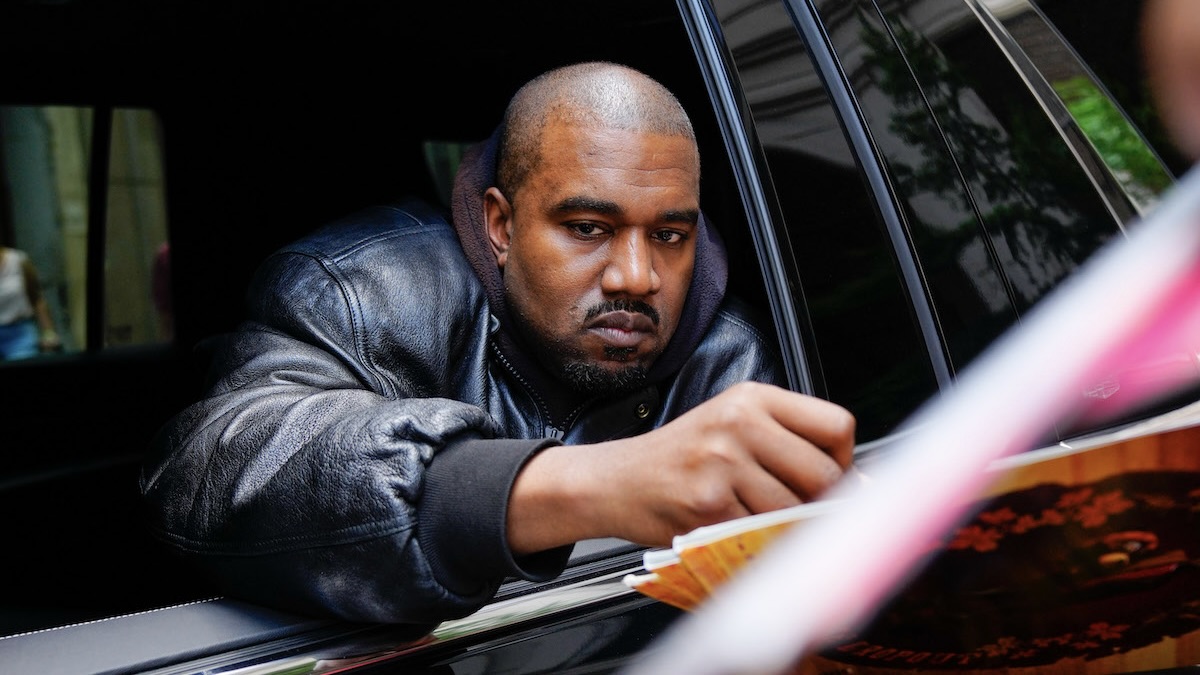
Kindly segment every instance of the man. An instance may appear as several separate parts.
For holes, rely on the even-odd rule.
[[[206,567],[232,596],[355,620],[432,624],[477,610],[509,575],[548,580],[562,571],[574,541],[615,536],[655,546],[700,525],[798,503],[821,495],[851,462],[854,419],[841,407],[784,390],[769,343],[734,301],[724,298],[725,265],[719,240],[699,215],[699,155],[688,118],[672,94],[641,73],[613,64],[589,63],[552,71],[522,87],[509,105],[500,135],[465,160],[455,184],[454,226],[427,205],[412,201],[359,213],[280,251],[265,262],[249,292],[249,321],[215,354],[210,394],[166,426],[141,482],[159,535]]]

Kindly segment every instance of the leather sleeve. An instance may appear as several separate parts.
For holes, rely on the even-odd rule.
[[[667,422],[739,382],[756,381],[787,387],[787,379],[775,340],[762,332],[760,319],[749,306],[733,297],[727,297],[701,343],[677,373],[662,403],[662,417],[656,421],[656,426]]]
[[[364,296],[379,297],[341,259],[301,250],[275,255],[265,265],[251,290],[250,321],[222,343],[214,358],[214,381],[208,396],[171,421],[156,440],[157,459],[147,464],[141,483],[156,533],[214,575],[230,595],[308,613],[333,614],[346,619],[434,625],[447,618],[466,615],[486,603],[506,576],[530,574],[507,555],[502,510],[484,520],[464,516],[461,531],[418,532],[421,501],[429,497],[426,473],[442,452],[485,468],[477,474],[497,484],[479,486],[477,508],[488,512],[511,486],[504,484],[545,441],[495,440],[499,429],[483,409],[443,397],[444,360],[469,349],[471,327],[484,322],[463,318],[463,326],[448,323],[441,346],[388,353],[384,336],[431,328],[421,311],[446,313],[444,306],[415,309],[400,320],[363,307]],[[426,280],[400,276],[426,272],[393,272],[384,281],[400,290]],[[473,566],[449,569],[446,559],[472,553]],[[399,320],[402,324],[381,328],[381,322]]]

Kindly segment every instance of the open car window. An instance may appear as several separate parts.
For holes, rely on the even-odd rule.
[[[34,320],[40,337],[57,337],[39,350],[0,354],[0,361],[169,342],[173,328],[170,293],[165,174],[159,121],[155,112],[143,109],[42,105],[0,105],[0,245],[23,253],[35,277],[22,285],[5,286],[34,296],[45,305],[33,314],[18,313],[8,318]]]

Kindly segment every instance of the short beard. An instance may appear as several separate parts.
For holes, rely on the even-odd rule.
[[[647,369],[639,364],[631,364],[616,370],[605,368],[598,364],[586,361],[570,361],[562,365],[564,379],[572,388],[581,393],[589,395],[604,395],[620,393],[640,388],[647,382]],[[627,351],[618,349],[613,348],[617,351]]]
[[[626,364],[625,366],[614,370],[586,360],[566,360],[562,365],[563,379],[578,392],[590,395],[602,395],[626,392],[643,387],[647,381],[647,368],[637,363],[628,363],[635,354],[636,348],[604,346],[605,361]],[[589,309],[585,317],[585,321],[607,312],[616,311],[639,312],[649,317],[657,327],[660,322],[660,316],[656,309],[646,302],[618,299],[604,302]]]
[[[541,364],[576,392],[589,396],[618,394],[638,389],[645,386],[648,381],[648,369],[644,364],[629,361],[635,357],[636,347],[604,346],[605,363],[623,364],[616,368],[606,368],[603,364],[590,361],[584,353],[571,349],[563,344],[544,339],[531,328],[530,323],[520,311],[514,311],[512,317],[520,333],[536,347],[535,352],[539,354]],[[660,319],[658,311],[647,303],[621,299],[607,301],[591,308],[587,314],[588,320],[608,311],[630,311],[645,314],[658,326]]]

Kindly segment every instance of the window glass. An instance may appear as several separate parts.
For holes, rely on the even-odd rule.
[[[25,304],[23,297],[33,306],[12,308],[0,321],[9,335],[9,345],[0,360],[23,358],[57,350],[69,352],[83,349],[86,344],[86,259],[88,215],[88,173],[93,115],[90,109],[62,107],[1,106],[0,113],[0,190],[4,198],[0,206],[0,241],[9,262],[4,302],[10,307]],[[18,256],[18,250],[36,279],[14,280],[11,263]],[[36,343],[41,338],[57,336],[57,344],[44,345],[40,351]],[[30,329],[35,333],[33,351],[28,348]]]
[[[936,390],[936,381],[887,234],[827,94],[800,37],[780,3],[751,0],[724,0],[714,3],[765,154],[775,192],[784,217],[816,347],[819,371],[831,400],[846,406],[858,418],[860,442],[882,437]]]
[[[106,130],[107,163],[101,171],[93,171],[95,109],[64,106],[0,106],[0,246],[5,248],[8,266],[0,259],[0,284],[7,295],[0,302],[0,337],[12,348],[0,351],[0,361],[96,348],[154,343],[170,339],[172,330],[167,267],[165,192],[157,118],[150,111],[126,109],[112,110],[111,125]],[[88,268],[89,227],[104,228],[103,329],[99,344],[88,345],[89,287]],[[93,180],[98,182],[106,209],[102,222],[91,213],[96,197]]]
[[[961,369],[1121,229],[1121,223],[1042,104],[967,4],[959,0],[911,0],[900,3],[859,2],[857,39],[870,46],[853,81],[875,121],[871,125],[910,210],[913,243],[929,279],[929,286],[956,370]],[[837,3],[827,3],[829,12],[835,12]]]
[[[1150,91],[1141,54],[1140,31],[1143,0],[1119,2],[1096,2],[1092,0],[1035,0],[1031,2],[1062,37],[1085,66],[1096,87],[1118,106],[1140,138],[1173,175],[1182,175],[1192,163],[1180,154],[1165,131]],[[1137,151],[1135,162],[1145,162],[1144,148]],[[1128,139],[1128,132],[1123,132],[1123,138]],[[1124,143],[1135,142],[1131,138]]]
[[[157,119],[152,112],[144,110],[117,110],[113,112],[107,192],[107,216],[105,258],[105,302],[104,347],[146,344],[170,339],[173,327],[169,281],[169,250],[167,239],[165,189]]]
[[[894,31],[884,23],[871,0],[847,3],[842,0],[821,0],[816,6],[893,190],[905,227],[905,243],[916,257],[951,372],[958,371],[1017,319],[1012,294],[1001,269],[995,240],[982,227],[974,199],[965,186],[961,170],[944,137],[945,129],[933,115],[943,116],[946,123],[976,136],[967,146],[977,148],[979,158],[1004,149],[1004,137],[991,123],[976,120],[983,106],[970,91],[957,84],[939,51],[911,28]],[[926,92],[915,84],[913,68],[932,68]],[[922,11],[921,19],[936,20],[937,16]],[[914,53],[907,55],[897,45],[909,47]],[[959,10],[965,9],[961,0],[955,0]]]
[[[1139,53],[1137,34],[1139,3],[1110,3],[1096,7],[1050,1],[1041,5],[1054,8],[1060,25],[1056,26],[1030,0],[983,0],[982,7],[987,20],[1001,27],[997,31],[1001,44],[1019,64],[1027,60],[1032,67],[1031,86],[1038,87],[1043,79],[1087,140],[1080,155],[1095,156],[1139,215],[1147,213],[1157,201],[1158,195],[1171,184],[1173,176],[1138,127],[1144,127],[1151,137],[1162,133],[1148,105],[1139,58],[1128,58]],[[1064,37],[1068,30],[1088,54],[1076,50]],[[1139,113],[1136,123],[1126,116],[1125,104]],[[1071,134],[1070,125],[1064,125],[1065,133]],[[1106,20],[1094,21],[1098,13]],[[1113,95],[1120,91],[1122,101]],[[1093,62],[1100,70],[1091,68]]]

